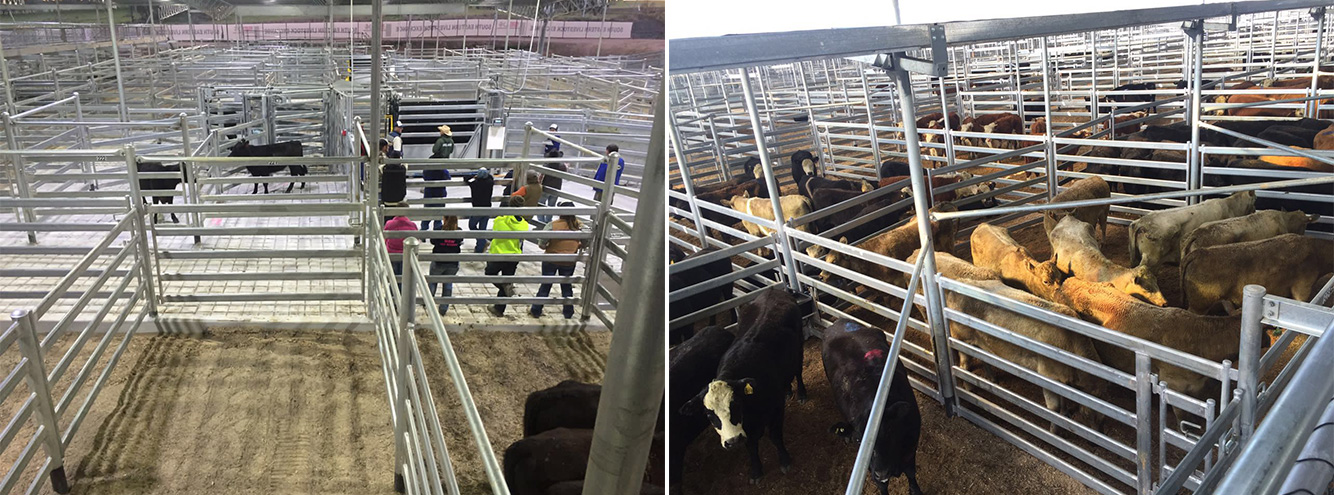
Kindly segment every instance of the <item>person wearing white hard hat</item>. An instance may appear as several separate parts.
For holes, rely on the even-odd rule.
[[[391,152],[389,156],[395,158],[401,158],[402,154],[403,140],[402,142],[403,123],[400,121],[396,121],[392,131],[389,135],[391,139]]]
[[[543,155],[548,157],[554,151],[560,151],[560,142],[549,138],[544,142]],[[558,130],[558,125],[554,123],[551,123],[548,129],[550,133],[554,135]]]

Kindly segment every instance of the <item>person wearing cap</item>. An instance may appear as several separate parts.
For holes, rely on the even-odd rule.
[[[538,204],[545,206],[556,206],[558,197],[554,191],[559,190],[563,184],[563,179],[553,174],[548,174],[544,173],[542,180],[543,190]],[[542,164],[542,167],[563,172],[568,172],[568,168],[563,162],[550,162]],[[557,150],[546,155],[547,158],[558,158],[563,157],[563,151]],[[539,223],[546,224],[551,221],[551,215],[539,215],[538,218]]]
[[[546,157],[553,151],[560,151],[560,142],[549,138],[544,143],[543,153]],[[549,133],[554,135],[558,130],[558,125],[554,123],[551,123],[548,129]]]
[[[576,254],[587,247],[588,243],[586,239],[538,239],[538,246],[544,249],[545,254],[554,255],[571,255]],[[541,272],[543,276],[549,277],[554,276],[573,277],[576,263],[572,261],[559,261],[553,262],[543,261],[541,265]],[[566,231],[577,232],[581,230],[582,224],[575,215],[560,215],[558,219],[546,224],[542,230],[547,231]],[[549,296],[552,284],[548,283],[541,284],[535,297],[540,298],[545,298]],[[563,298],[573,298],[572,283],[561,283],[561,293]],[[543,304],[533,304],[530,309],[529,315],[536,318],[542,316]],[[563,307],[563,315],[567,320],[574,317],[574,306],[566,303]],[[575,207],[573,202],[561,202],[556,206],[565,207]]]
[[[494,177],[488,169],[481,167],[474,173],[464,177],[464,183],[470,187],[470,202],[473,207],[491,207],[495,183]],[[469,217],[469,231],[487,230],[489,217],[485,215],[477,215]],[[481,253],[487,250],[487,239],[479,237],[476,240],[475,253]]]
[[[494,230],[498,232],[507,231],[530,231],[530,226],[521,215],[498,215],[495,221]],[[493,254],[510,255],[522,253],[521,243],[522,239],[514,238],[492,238],[488,253]],[[517,270],[518,261],[488,261],[484,270],[485,276],[513,276]],[[498,289],[497,297],[514,297],[515,293],[512,283],[504,282],[493,283]],[[501,205],[511,208],[522,207],[524,199],[519,196],[511,196]],[[488,307],[488,311],[494,316],[503,316],[506,306],[502,304],[496,304]]]
[[[442,125],[437,128],[441,134],[433,146],[431,159],[449,158],[452,154],[454,146],[451,129],[446,125]],[[439,169],[427,169],[423,171],[423,179],[427,181],[445,181],[453,179],[447,169],[441,168]],[[424,189],[424,198],[442,198],[447,197],[447,189],[443,186],[429,186]],[[447,207],[446,203],[427,203],[425,207]],[[423,220],[421,230],[427,230],[430,220]]]
[[[596,173],[594,179],[600,183],[605,182],[608,165],[608,161],[604,159],[600,164]],[[625,162],[623,158],[618,157],[618,162],[614,178],[613,185],[618,185],[625,165]],[[606,147],[606,152],[609,158],[611,153],[619,152],[619,147],[615,144],[608,144]],[[602,188],[595,188],[595,200],[600,201],[603,193]]]
[[[402,121],[396,121],[393,130],[388,134],[391,139],[391,152],[390,156],[396,158],[401,158],[402,156],[403,143],[402,139],[403,125]]]

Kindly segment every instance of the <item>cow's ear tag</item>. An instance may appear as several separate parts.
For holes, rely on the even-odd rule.
[[[753,393],[753,388],[750,384],[746,384],[745,387],[744,391],[745,395],[752,395]]]

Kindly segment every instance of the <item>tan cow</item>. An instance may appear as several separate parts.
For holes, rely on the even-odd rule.
[[[1141,265],[1135,268],[1127,268],[1116,264],[1103,255],[1098,242],[1094,237],[1093,226],[1073,216],[1064,217],[1048,235],[1056,268],[1063,272],[1087,281],[1109,283],[1125,294],[1137,297],[1158,306],[1166,306],[1167,302],[1160,290],[1155,277],[1147,266]]]
[[[857,244],[856,247],[901,260],[905,259],[921,246],[917,222],[915,218],[909,222]],[[837,251],[830,251],[825,257],[826,262],[881,280],[896,282],[903,279],[902,274],[885,266],[854,256],[849,256]],[[932,222],[934,249],[939,252],[952,253],[955,237],[957,233],[957,223],[954,219],[936,222]],[[937,206],[931,211],[958,211],[952,203],[943,203]],[[821,276],[826,282],[831,281],[834,275],[824,271]],[[842,238],[841,242],[848,243],[847,238]]]
[[[1261,210],[1249,215],[1211,222],[1202,225],[1188,235],[1182,243],[1181,260],[1185,258],[1193,250],[1207,247],[1266,239],[1284,234],[1304,234],[1307,225],[1319,219],[1321,215],[1315,214],[1308,215],[1300,211]]]
[[[722,203],[741,213],[772,221],[775,219],[771,198],[753,198],[743,195],[734,197]],[[813,209],[809,199],[799,195],[786,195],[779,198],[780,205],[785,219],[796,218],[811,213]],[[749,221],[742,220],[743,226],[749,234],[759,237],[768,236],[775,231]],[[819,257],[824,255],[824,248],[816,245],[807,246],[807,254],[813,257]],[[808,225],[796,226],[797,231],[809,232]]]
[[[973,261],[977,266],[998,271],[1002,281],[1042,297],[1050,299],[1051,295],[1059,288],[1062,276],[1052,261],[1038,262],[1030,252],[1011,237],[1006,228],[984,223],[975,228],[970,238],[970,244]]]
[[[1194,249],[1181,263],[1182,286],[1186,307],[1195,313],[1204,313],[1222,299],[1240,307],[1244,286],[1254,284],[1264,286],[1268,294],[1309,302],[1312,286],[1321,276],[1334,270],[1334,241],[1309,237],[1297,234],[1285,234],[1268,239]]]
[[[1088,337],[952,291],[946,291],[945,302],[948,307],[1031,339],[1046,343],[1095,362],[1102,362],[1092,341]],[[950,332],[954,337],[1020,365],[1033,370],[1048,378],[1099,396],[1106,392],[1107,383],[1075,369],[1064,363],[1041,356],[985,332],[951,321]],[[1006,285],[996,278],[999,274],[995,271],[977,267],[965,261],[944,253],[936,253],[937,269],[942,275],[977,287],[987,292],[1078,319],[1078,314],[1071,309]],[[1043,389],[1044,401],[1048,409],[1071,418],[1083,408],[1073,401],[1064,401],[1059,394]],[[978,371],[982,363],[960,351],[960,366],[967,370]],[[1085,410],[1085,423],[1100,428],[1100,422],[1092,412]],[[920,251],[913,254],[907,261],[915,264]]]
[[[1101,227],[1101,240],[1105,241],[1109,205],[1048,210],[1043,211],[1043,222],[1045,231],[1049,234],[1061,219],[1068,215],[1072,215],[1084,222]],[[1054,204],[1073,201],[1110,198],[1111,189],[1109,184],[1099,176],[1092,176],[1073,182],[1054,196],[1049,203]]]
[[[1197,204],[1151,212],[1132,222],[1129,229],[1129,247],[1132,263],[1153,268],[1160,264],[1179,260],[1182,241],[1195,229],[1208,222],[1246,215],[1255,212],[1255,191],[1242,191],[1225,198],[1207,200]]]

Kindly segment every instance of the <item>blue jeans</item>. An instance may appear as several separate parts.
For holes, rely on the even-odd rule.
[[[433,223],[438,226],[441,225],[442,221],[438,219],[433,221],[431,220],[425,220],[421,222],[421,226],[420,230],[424,231],[427,230],[432,230],[428,227]],[[447,204],[439,203],[434,204],[425,204],[424,207],[431,208],[438,207],[442,208],[447,206]],[[437,231],[441,227],[436,227]]]
[[[552,207],[556,206],[558,201],[558,197],[552,194],[544,193],[540,196],[539,204],[542,205]],[[538,222],[544,225],[551,221],[552,215],[539,215],[537,218]]]
[[[541,268],[542,276],[557,276],[569,277],[573,276],[575,267],[573,264],[568,264],[549,262],[542,262]],[[552,284],[543,282],[540,286],[535,297],[542,298],[548,297],[550,293]],[[573,297],[573,293],[572,284],[566,283],[560,283],[562,297],[569,298]],[[563,314],[566,319],[573,318],[574,312],[573,305],[567,304],[563,306]],[[530,308],[530,314],[535,317],[541,316],[544,305],[536,304]]]
[[[484,216],[474,216],[469,218],[469,230],[477,231],[478,230],[487,230],[490,217]],[[476,253],[482,253],[486,251],[488,243],[488,240],[483,238],[477,238],[475,250]]]
[[[400,293],[402,290],[402,285],[401,281],[402,277],[402,261],[391,261],[392,268],[396,279],[399,281],[398,286]]]
[[[459,270],[459,262],[447,262],[437,261],[430,264],[429,274],[433,276],[449,276],[456,275]],[[442,297],[452,297],[452,283],[443,283],[443,292]],[[440,283],[431,282],[430,284],[431,297],[434,298],[436,294],[436,288]],[[439,311],[441,315],[447,314],[449,304],[439,304]]]

